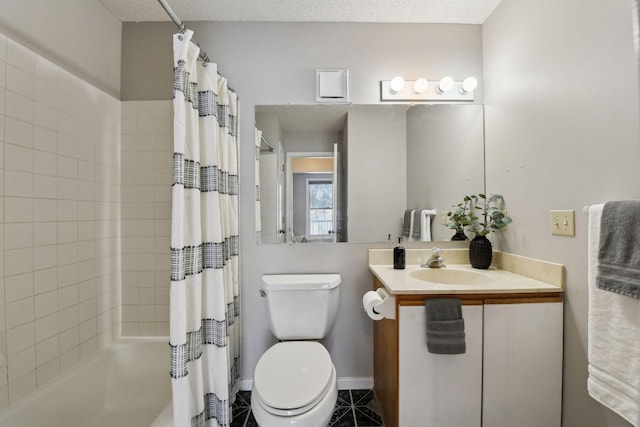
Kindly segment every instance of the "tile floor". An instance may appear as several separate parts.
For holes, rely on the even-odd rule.
[[[369,390],[340,390],[334,412],[328,427],[376,427],[383,426],[382,418],[379,414],[378,406],[373,391]],[[251,391],[240,391],[233,406],[233,421],[230,427],[257,427],[258,425],[251,411]]]

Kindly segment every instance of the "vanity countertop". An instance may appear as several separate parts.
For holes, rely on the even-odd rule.
[[[369,269],[392,294],[473,294],[508,293],[530,293],[563,292],[563,265],[502,253],[494,254],[495,264],[502,268],[492,267],[486,270],[473,269],[469,264],[457,263],[465,259],[464,254],[459,253],[448,253],[445,249],[445,260],[449,254],[452,263],[447,263],[445,270],[460,270],[482,276],[485,280],[477,284],[443,284],[425,281],[414,277],[412,273],[430,269],[421,267],[418,263],[414,264],[407,264],[405,269],[395,270],[392,264],[385,262],[387,257],[373,253],[370,249]],[[543,275],[544,282],[537,276]]]
[[[563,292],[561,287],[506,271],[493,268],[479,272],[467,264],[455,264],[446,268],[460,270],[469,270],[491,277],[491,283],[479,284],[442,284],[424,281],[413,277],[412,272],[424,269],[418,265],[407,265],[404,270],[395,270],[392,265],[370,265],[369,269],[385,286],[393,294],[438,294],[511,293]]]

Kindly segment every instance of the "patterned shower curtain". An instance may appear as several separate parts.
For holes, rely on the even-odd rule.
[[[197,62],[199,49],[191,40],[193,32],[188,30],[183,34],[176,34],[173,39],[175,80],[173,88],[174,126],[174,143],[172,203],[170,317],[170,340],[174,427],[229,426],[231,422],[231,406],[237,389],[240,343],[238,257],[237,96],[228,88],[226,80],[218,75],[216,64]]]

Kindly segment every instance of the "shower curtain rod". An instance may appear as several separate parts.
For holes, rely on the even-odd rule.
[[[179,19],[168,3],[164,0],[157,0],[178,28],[180,33],[184,33],[188,29],[182,20]],[[201,50],[199,55],[199,59],[206,63],[209,62],[209,58],[205,52]]]
[[[274,150],[274,148],[272,146],[264,136],[261,136],[261,142],[263,142],[268,148],[266,149],[270,152],[273,152]]]

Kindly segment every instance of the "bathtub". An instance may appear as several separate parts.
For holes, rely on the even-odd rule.
[[[123,338],[82,362],[77,367],[6,409],[0,412],[0,427],[105,427],[109,426],[128,427],[149,427],[171,399],[169,350],[167,337],[161,338]]]

